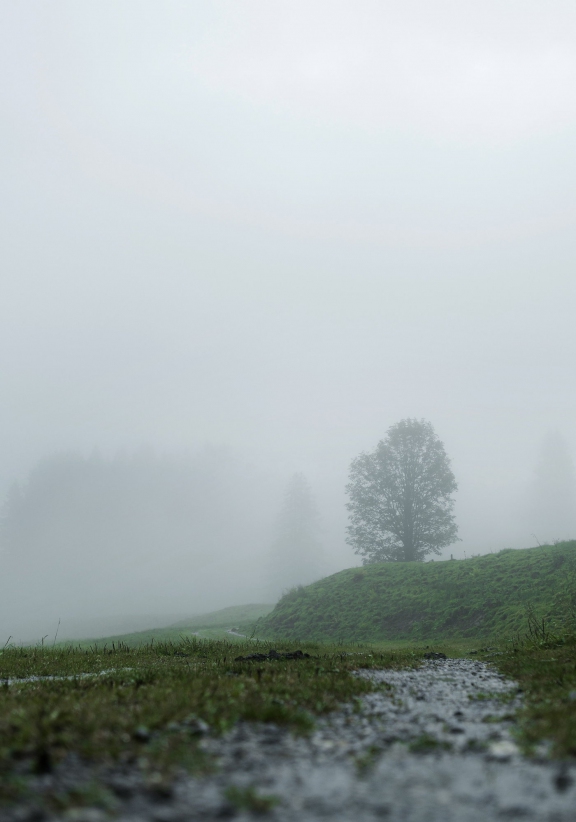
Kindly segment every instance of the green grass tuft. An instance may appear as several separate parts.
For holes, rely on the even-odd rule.
[[[548,742],[550,754],[555,757],[576,757],[576,634],[572,633],[556,636],[548,634],[545,640],[531,633],[522,639],[509,643],[508,650],[497,659],[497,665],[500,671],[518,682],[523,692],[524,706],[518,717],[519,723],[519,739],[527,753],[533,752],[539,743]]]

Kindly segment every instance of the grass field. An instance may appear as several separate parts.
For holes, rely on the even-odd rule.
[[[506,643],[500,655],[494,659],[502,673],[519,682],[524,694],[525,706],[518,718],[519,739],[528,753],[541,741],[548,741],[550,748],[550,754],[555,757],[576,757],[576,634],[572,632],[556,635],[546,628],[546,623],[531,621],[529,634]]]
[[[218,734],[240,719],[286,724],[298,733],[308,733],[317,717],[361,696],[375,686],[351,673],[359,668],[404,667],[420,664],[427,647],[413,643],[334,644],[308,643],[298,646],[311,656],[307,659],[248,662],[234,661],[237,656],[270,649],[271,643],[257,642],[202,641],[195,637],[176,643],[158,643],[130,647],[115,643],[107,648],[5,648],[0,655],[0,801],[13,802],[26,793],[26,774],[48,772],[71,751],[90,763],[129,763],[156,781],[170,780],[176,769],[207,770],[212,766],[197,746],[205,723]],[[525,706],[518,718],[517,739],[528,753],[536,743],[547,739],[552,755],[563,757],[576,756],[576,635],[554,636],[542,623],[533,622],[527,635],[489,646],[466,640],[437,642],[432,650],[488,661],[519,682],[525,697]],[[295,650],[295,643],[274,644],[280,650]]]
[[[104,637],[83,640],[73,643],[68,641],[60,643],[59,647],[67,647],[71,644],[81,648],[102,648],[120,644],[130,647],[137,647],[156,642],[179,642],[194,638],[218,640],[228,640],[232,642],[242,641],[242,637],[229,633],[229,629],[236,629],[239,634],[252,633],[254,623],[271,612],[274,606],[267,604],[250,604],[239,606],[232,606],[175,623],[166,627]]]
[[[202,721],[218,734],[240,719],[280,723],[304,733],[311,728],[315,717],[371,690],[373,686],[350,673],[360,667],[413,665],[421,659],[422,651],[380,649],[357,645],[336,647],[308,643],[301,649],[311,656],[305,659],[258,662],[235,662],[237,656],[271,648],[269,644],[249,642],[205,641],[194,638],[177,643],[158,643],[130,648],[119,643],[105,649],[55,648],[5,648],[0,657],[0,772],[4,799],[14,798],[22,787],[19,774],[47,772],[70,751],[93,762],[121,761],[167,776],[175,766],[200,769],[208,765],[196,748]],[[282,650],[295,650],[294,645],[283,643]]]
[[[305,640],[350,641],[412,640],[421,642],[432,638],[505,637],[523,629],[529,611],[557,622],[576,614],[576,541],[522,550],[507,550],[466,560],[419,563],[382,563],[342,571],[306,587],[294,589],[283,597],[272,612],[258,621],[255,635]]]
[[[79,644],[50,647],[5,647],[0,653],[0,799],[11,802],[26,792],[26,774],[47,772],[71,752],[92,763],[127,763],[158,779],[169,780],[175,769],[207,770],[212,766],[197,744],[206,726],[220,734],[240,719],[284,724],[303,734],[312,728],[316,717],[356,699],[375,687],[352,673],[359,668],[404,667],[420,664],[427,649],[487,661],[518,682],[524,694],[524,707],[518,717],[517,738],[527,753],[545,739],[553,756],[576,757],[576,633],[565,616],[573,612],[572,591],[576,542],[523,551],[506,552],[463,562],[431,563],[417,566],[394,564],[347,571],[287,596],[269,616],[256,611],[271,606],[250,606],[240,612],[220,612],[165,629]],[[242,628],[240,616],[256,618],[260,636],[264,625],[307,633],[304,618],[311,619],[310,633],[329,633],[339,618],[340,634],[385,632],[395,605],[412,622],[396,631],[405,638],[370,641],[279,640],[245,639],[222,633],[228,628]],[[273,648],[283,651],[302,649],[309,658],[250,661],[236,661],[236,657]],[[471,635],[470,620],[479,612],[484,614],[482,625],[499,629],[488,640],[484,631]],[[224,639],[201,639],[200,630]],[[419,633],[437,638],[423,641],[412,638]],[[326,608],[325,616],[318,612],[318,602]],[[424,610],[416,620],[417,606]]]

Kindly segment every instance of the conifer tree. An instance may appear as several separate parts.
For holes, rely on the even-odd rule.
[[[320,528],[318,511],[308,482],[303,474],[297,473],[291,479],[286,490],[283,507],[277,520],[277,535],[272,547],[271,558],[271,575],[273,587],[279,592],[301,584],[309,584],[321,575],[322,551],[319,538]]]

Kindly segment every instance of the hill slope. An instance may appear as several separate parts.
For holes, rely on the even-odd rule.
[[[241,606],[230,606],[221,610],[200,615],[176,622],[166,627],[89,639],[82,640],[79,644],[83,647],[101,646],[121,643],[130,647],[137,647],[153,642],[178,642],[183,639],[195,636],[204,639],[220,639],[225,638],[231,641],[235,638],[228,633],[226,629],[235,628],[246,629],[261,617],[266,615],[272,611],[273,606],[266,604],[250,604]],[[68,645],[69,641],[60,644]]]
[[[259,636],[305,639],[358,640],[419,639],[491,636],[525,630],[527,609],[532,609],[535,614],[560,617],[576,609],[576,540],[549,546],[520,550],[509,549],[467,560],[420,563],[382,563],[343,571],[303,588],[295,589],[284,596],[269,615],[259,620],[256,630]]]

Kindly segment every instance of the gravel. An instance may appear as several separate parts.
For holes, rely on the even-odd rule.
[[[102,770],[97,777],[114,801],[110,809],[121,822],[178,822],[186,820],[250,820],[266,818],[280,822],[330,820],[361,822],[386,819],[392,822],[485,822],[514,819],[559,822],[576,821],[576,765],[548,760],[545,745],[530,759],[523,757],[514,741],[514,714],[522,703],[517,686],[483,662],[457,659],[428,661],[416,670],[358,672],[382,688],[318,722],[312,735],[300,738],[277,726],[240,723],[223,737],[205,735],[200,745],[218,761],[218,772],[204,778],[181,777],[171,787],[144,776],[135,768]],[[67,790],[95,775],[73,759],[54,775],[38,778],[34,790]],[[29,803],[0,815],[0,819],[15,822],[39,822],[44,816],[39,807]],[[90,808],[69,810],[58,817],[73,822],[103,822],[108,812]]]

